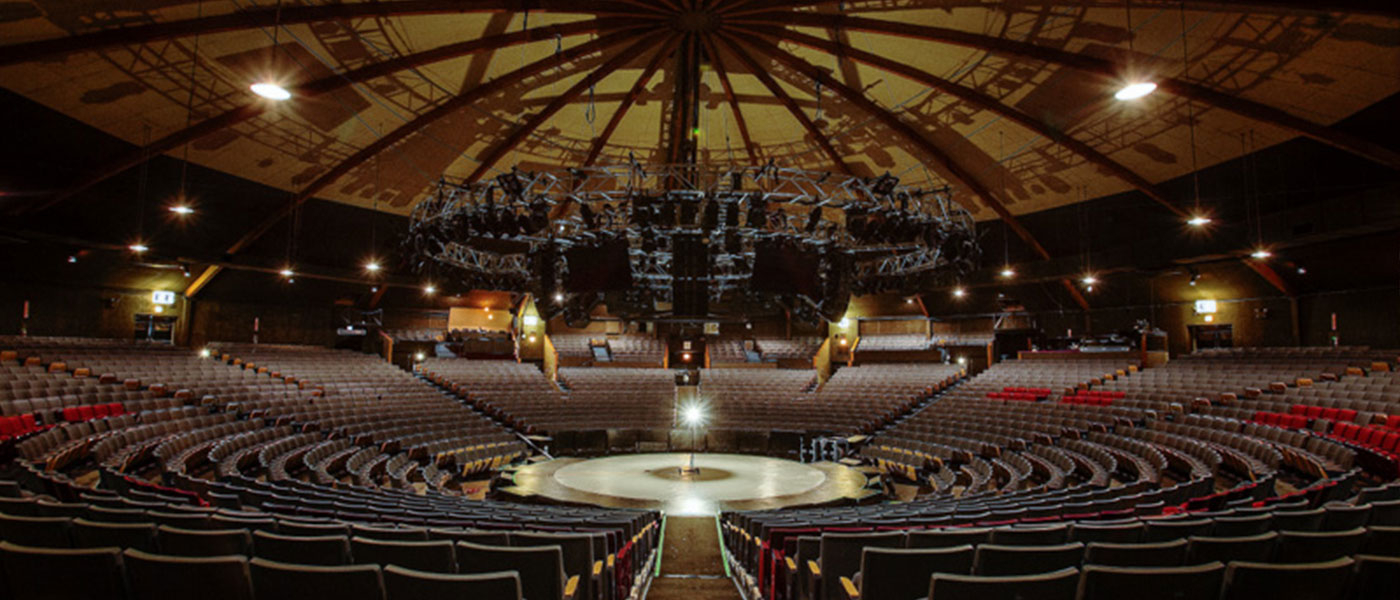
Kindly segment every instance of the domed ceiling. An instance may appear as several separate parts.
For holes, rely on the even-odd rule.
[[[1400,18],[1382,2],[1056,2],[949,0],[805,1],[747,0],[382,0],[378,1],[174,0],[19,0],[0,3],[0,84],[142,148],[91,167],[89,177],[37,205],[47,206],[162,153],[285,190],[292,202],[314,197],[405,214],[442,176],[480,180],[510,170],[628,162],[766,163],[863,175],[895,174],[908,184],[949,187],[979,220],[1018,215],[1129,190],[1142,191],[1166,209],[1185,215],[1192,199],[1164,196],[1153,184],[1303,135],[1371,160],[1400,168],[1398,153],[1334,131],[1327,126],[1400,90]],[[1115,100],[1115,92],[1132,82],[1154,82],[1158,90],[1137,100]],[[293,96],[279,103],[252,94],[251,83],[282,84]]]

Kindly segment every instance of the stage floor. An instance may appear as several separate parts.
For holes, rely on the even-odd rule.
[[[623,455],[592,459],[562,458],[523,467],[516,471],[511,493],[542,496],[561,501],[607,506],[661,509],[670,514],[684,516],[709,516],[724,510],[753,510],[823,502],[843,498],[858,498],[865,493],[866,476],[855,470],[835,463],[805,464],[776,458],[728,454],[695,454],[696,475],[683,477],[679,469],[686,465],[690,455],[685,453]]]

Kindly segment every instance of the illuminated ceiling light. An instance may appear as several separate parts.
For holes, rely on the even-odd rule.
[[[432,295],[436,293],[436,287],[431,284],[426,284],[423,289],[424,294],[428,295]]]
[[[1268,259],[1273,255],[1268,249],[1260,247],[1253,251],[1250,255],[1253,258],[1260,260]]]
[[[293,96],[287,89],[275,83],[268,82],[254,83],[250,87],[251,91],[264,98],[276,101],[284,101],[289,99]]]
[[[173,205],[167,208],[169,211],[178,215],[183,216],[191,215],[195,212],[194,209],[186,205],[181,204],[179,205]]]
[[[285,268],[279,271],[279,275],[286,278],[292,278],[295,274],[293,270],[289,268]]]
[[[138,242],[130,245],[128,247],[129,250],[136,253],[143,253],[148,251],[149,247],[143,244]]]
[[[555,292],[554,297],[555,302],[562,302],[564,301],[564,297],[562,293],[556,293]]]
[[[366,263],[364,267],[366,271],[368,271],[372,273],[377,272],[382,268],[376,261],[371,261]]]
[[[1297,273],[1300,275],[1306,274],[1307,272],[1306,268],[1305,268],[1301,266],[1297,268]]]
[[[1151,82],[1138,82],[1128,84],[1116,92],[1114,96],[1117,100],[1126,101],[1141,98],[1151,93],[1156,90],[1158,84]]]
[[[67,262],[71,264],[74,264],[78,262],[77,256],[75,255],[71,255],[67,257]]]
[[[1187,220],[1187,224],[1194,227],[1203,227],[1210,224],[1213,220],[1209,217],[1200,215],[1195,215]]]
[[[959,287],[954,289],[952,293],[954,297],[959,298],[965,297],[966,293],[966,289]]]
[[[1001,270],[1000,275],[1003,278],[1013,278],[1016,274],[1014,270],[1008,266],[1006,266]]]

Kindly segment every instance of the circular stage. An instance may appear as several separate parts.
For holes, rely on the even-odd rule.
[[[661,509],[670,514],[686,516],[714,515],[725,509],[743,510],[762,509],[824,502],[846,498],[857,499],[865,495],[866,476],[855,470],[835,463],[805,464],[776,458],[728,454],[695,454],[696,474],[681,473],[691,455],[684,453],[622,455],[593,459],[561,458],[520,468],[515,472],[515,486],[503,491],[522,496],[541,496],[565,502],[595,504],[605,506]]]

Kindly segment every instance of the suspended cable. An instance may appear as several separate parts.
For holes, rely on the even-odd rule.
[[[193,122],[193,104],[197,86],[196,77],[199,55],[200,34],[197,30],[192,41],[192,53],[189,80],[190,90],[187,98],[185,130],[189,129]],[[189,160],[189,153],[193,138],[185,142],[182,152],[182,160],[178,191],[177,202],[184,203],[188,201],[187,188],[187,175]],[[197,13],[196,18],[202,18],[202,10],[203,0],[197,2]]]

